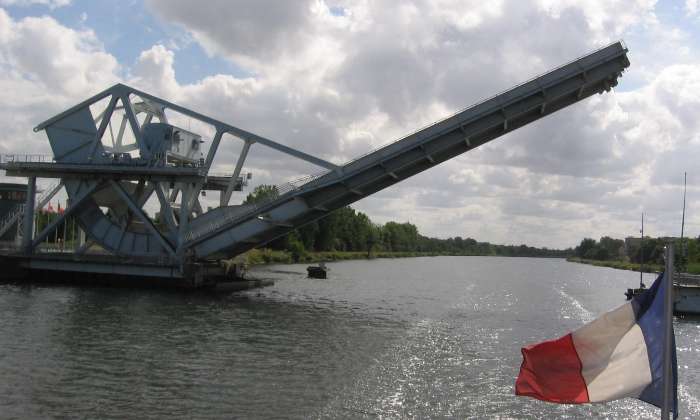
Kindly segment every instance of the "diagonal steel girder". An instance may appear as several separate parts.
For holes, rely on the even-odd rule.
[[[206,214],[194,221],[188,240],[198,258],[203,258],[223,252],[234,255],[288,233],[291,229],[325,216],[327,212],[349,204],[409,177],[595,94],[608,91],[617,84],[617,80],[629,65],[626,46],[619,42],[596,51],[484,101],[343,166],[339,171],[329,173],[279,197],[275,200],[258,206],[223,223],[218,223]]]
[[[168,239],[163,236],[153,223],[138,205],[134,201],[131,197],[123,188],[119,183],[113,180],[108,181],[112,187],[127,205],[130,209],[141,221],[156,239],[160,242],[163,247],[171,256],[175,256],[175,249]]]
[[[88,198],[97,190],[101,183],[96,182],[86,190],[85,190],[79,198],[71,202],[69,206],[65,210],[63,214],[58,217],[53,221],[32,239],[31,248],[34,249],[38,245],[61,223],[78,210],[83,202]]]

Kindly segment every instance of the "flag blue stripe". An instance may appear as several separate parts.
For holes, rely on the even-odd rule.
[[[666,291],[666,283],[662,272],[649,290],[633,299],[632,304],[637,322],[641,329],[645,340],[652,378],[652,382],[640,394],[639,399],[661,408],[663,401],[663,357],[664,335],[664,298]],[[677,417],[677,367],[675,345],[675,335],[674,333],[672,355],[674,400],[673,405],[674,417]]]

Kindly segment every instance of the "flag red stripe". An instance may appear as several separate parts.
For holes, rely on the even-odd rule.
[[[575,404],[589,402],[588,391],[583,377],[581,373],[582,365],[573,343],[572,334],[567,335],[555,340],[547,341],[522,348],[523,360],[516,383],[516,395],[530,396],[545,401],[560,403],[570,403]]]

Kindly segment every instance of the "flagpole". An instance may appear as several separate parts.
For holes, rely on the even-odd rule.
[[[683,265],[687,263],[684,243],[684,228],[685,218],[686,202],[687,180],[687,172],[684,172],[684,188],[683,201],[682,222],[681,226],[680,247],[680,255],[681,259],[679,267],[679,270],[687,270],[687,266]]]
[[[673,268],[674,250],[673,243],[669,243],[666,248],[666,266],[664,279],[665,283],[664,327],[665,331],[664,336],[663,363],[663,400],[661,418],[667,420],[673,403],[671,392],[673,384],[671,356],[672,354],[672,336],[673,314]]]
[[[643,278],[643,274],[644,252],[643,248],[644,232],[644,212],[642,212],[641,220],[641,224],[640,251],[640,289],[644,287]]]

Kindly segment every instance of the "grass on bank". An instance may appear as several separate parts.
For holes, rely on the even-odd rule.
[[[592,265],[597,266],[633,271],[640,271],[640,265],[636,263],[628,262],[617,260],[595,260],[576,257],[569,257],[566,261]],[[643,269],[644,272],[649,273],[659,272],[663,271],[663,267],[658,264],[644,264]],[[694,269],[697,269],[700,274],[700,264],[696,263],[693,263],[688,266],[688,272],[692,272],[689,266],[694,265]]]
[[[238,262],[242,260],[246,265],[279,264],[314,263],[324,261],[361,260],[379,258],[402,258],[425,257],[435,257],[447,254],[437,252],[404,252],[372,251],[371,253],[356,251],[305,252],[301,255],[297,255],[296,260],[294,253],[287,251],[278,251],[266,248],[261,249],[253,249],[240,256],[235,258]]]
[[[557,256],[539,256],[484,254],[444,252],[426,252],[410,251],[402,252],[380,251],[373,251],[368,255],[367,251],[333,251],[315,252],[305,251],[295,257],[294,252],[286,250],[274,250],[267,248],[261,249],[253,249],[245,253],[232,258],[228,263],[243,263],[248,265],[277,264],[310,263],[325,261],[355,260],[381,258],[403,258],[426,257],[449,256],[488,256],[534,258],[564,258]]]
[[[639,264],[617,260],[599,260],[585,259],[577,257],[568,257],[567,261],[592,265],[632,271],[639,271]],[[683,272],[691,274],[700,274],[700,262],[689,262]],[[663,271],[664,267],[659,264],[644,264],[644,272],[650,273]]]
[[[295,260],[294,256],[291,252],[280,250],[266,249],[254,249],[247,252],[241,256],[248,265],[256,265],[277,263],[281,264],[302,263],[313,263],[323,261],[329,261],[350,260],[380,258],[404,258],[413,257],[436,256],[440,255],[439,253],[417,252],[396,252],[374,251],[369,254],[365,252],[337,251],[319,252],[306,252]]]
[[[687,268],[686,272],[690,274],[700,274],[700,262],[691,262],[687,264]]]

